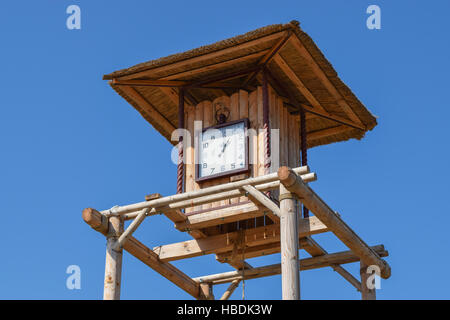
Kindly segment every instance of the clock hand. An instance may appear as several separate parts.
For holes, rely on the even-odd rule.
[[[227,141],[223,146],[221,153],[220,152],[219,157],[224,153],[225,149],[229,142],[230,142],[231,138],[227,140]]]

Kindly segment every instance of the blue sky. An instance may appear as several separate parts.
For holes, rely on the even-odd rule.
[[[81,212],[84,207],[102,208],[142,201],[145,194],[156,192],[166,195],[176,193],[176,169],[170,160],[170,145],[129,105],[102,80],[102,75],[121,68],[227,38],[270,24],[298,20],[336,69],[341,78],[379,119],[379,125],[363,139],[314,148],[309,152],[309,163],[320,179],[311,185],[368,244],[384,244],[391,254],[387,259],[392,268],[392,278],[382,281],[377,296],[381,299],[449,299],[447,269],[450,262],[448,228],[450,221],[448,196],[449,158],[448,142],[450,50],[448,15],[450,3],[446,1],[230,1],[223,2],[209,1],[55,1],[1,1],[0,6],[0,89],[0,196],[2,211],[2,257],[0,265],[0,299],[98,299],[102,297],[105,251],[105,239],[82,222]],[[124,254],[122,299],[191,299],[188,295],[131,256]],[[329,268],[301,273],[302,299],[359,299],[359,293]],[[135,236],[150,247],[189,238],[172,228],[172,223],[163,217],[148,218]],[[246,298],[251,299],[281,299],[281,277],[246,281]],[[227,271],[229,267],[216,262],[213,255],[174,263],[191,276]],[[79,265],[82,273],[81,290],[67,290],[65,269],[72,264]],[[68,30],[66,8],[72,4],[81,6],[82,30]],[[379,5],[382,13],[381,30],[368,30],[366,8],[371,4]],[[330,252],[346,249],[333,235],[322,235],[315,238]],[[250,262],[256,266],[279,262],[279,254]],[[346,267],[356,275],[360,265],[353,264]],[[231,298],[241,299],[240,287]],[[217,287],[216,296],[220,296],[225,287]]]

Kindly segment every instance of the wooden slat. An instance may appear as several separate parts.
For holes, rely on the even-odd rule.
[[[185,126],[187,130],[191,135],[189,143],[188,143],[187,139],[183,140],[185,147],[184,149],[186,161],[185,168],[185,192],[195,191],[195,170],[194,159],[194,142],[193,138],[194,127],[195,109],[191,107],[185,107]],[[195,209],[192,207],[184,209],[187,214]]]
[[[363,125],[360,119],[346,101],[329,79],[306,48],[303,45],[299,38],[293,35],[290,40],[290,41],[298,51],[305,61],[313,71],[316,76],[335,99],[338,104],[344,111],[352,121],[358,124]]]
[[[170,261],[199,256],[207,254],[228,252],[233,250],[234,241],[239,237],[239,231],[217,235],[201,239],[192,240],[155,247],[153,250],[159,257],[163,261]],[[280,239],[280,230],[279,225],[274,224],[269,226],[264,226],[245,230],[243,237],[245,245],[249,247],[265,245],[273,243],[279,243]],[[316,217],[312,217],[304,219],[299,219],[299,239],[313,234],[323,233],[328,231],[327,227]]]

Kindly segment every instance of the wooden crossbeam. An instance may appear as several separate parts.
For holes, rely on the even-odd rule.
[[[307,134],[307,139],[311,141],[338,134],[347,132],[353,130],[354,128],[346,126],[340,125],[335,127],[309,132]]]
[[[309,253],[313,257],[322,256],[328,254],[328,252],[318,244],[315,240],[310,237],[304,238],[303,249]],[[361,283],[350,273],[346,269],[341,266],[337,264],[333,264],[329,266],[339,274],[359,291],[361,291]]]
[[[149,102],[140,94],[133,88],[128,86],[121,86],[121,90],[130,98],[137,104],[142,107],[146,114],[162,127],[164,131],[166,131],[169,135],[177,128],[169,121]]]
[[[282,184],[291,192],[297,195],[302,203],[324,223],[328,226],[333,233],[346,245],[359,256],[362,261],[368,265],[378,265],[381,270],[381,276],[386,279],[390,277],[391,271],[389,264],[385,261],[362,240],[316,193],[295,174],[292,170],[287,167],[281,167],[278,171],[278,176]]]
[[[239,232],[243,232],[243,242],[248,247],[267,245],[273,243],[280,241],[280,227],[276,224],[265,226],[222,234],[205,238],[186,241],[155,247],[153,250],[159,257],[161,261],[170,261],[216,253],[228,252],[233,250],[234,241],[239,238]],[[299,224],[299,237],[304,237],[309,235],[327,232],[328,228],[316,217],[311,217],[304,219],[300,219]]]
[[[192,296],[197,299],[203,299],[199,284],[171,264],[160,260],[157,254],[133,237],[130,237],[124,245],[124,249],[132,255],[172,282],[179,287]]]
[[[258,63],[257,65],[263,67],[272,59],[274,55],[282,49],[289,39],[293,33],[289,30],[285,32],[285,36],[280,39],[261,59]],[[243,87],[245,87],[255,76],[257,72],[255,71],[254,71],[247,76],[243,83]]]
[[[317,109],[305,104],[300,104],[300,108],[301,106],[307,113],[311,113],[324,118],[343,124],[350,127],[359,129],[365,131],[366,129],[365,125],[360,125],[353,122],[347,119],[343,118],[339,116],[333,115],[326,111],[321,110],[317,110]]]
[[[258,58],[266,54],[270,50],[264,50],[258,52],[247,55],[232,59],[198,68],[173,74],[172,75],[161,78],[161,80],[172,80],[187,77],[194,76],[202,73],[207,72],[218,69],[223,69],[232,65]]]
[[[297,50],[304,59],[304,60],[309,66],[313,71],[316,76],[321,82],[328,91],[335,99],[338,104],[344,111],[352,121],[358,124],[363,125],[360,119],[339,92],[336,88],[331,82],[324,72],[317,63],[310,53],[304,46],[298,37],[294,36],[295,37],[291,37],[290,42]]]
[[[245,279],[246,280],[276,275],[281,273],[281,264],[274,264],[266,266],[254,268],[250,270],[245,270],[245,272],[239,271],[233,271],[198,277],[193,279],[193,281],[210,283],[214,285],[232,282],[232,281]],[[299,262],[301,271],[316,269],[326,267],[333,265],[338,265],[356,262],[359,261],[359,257],[351,251],[344,251],[315,257],[300,259]],[[383,245],[378,245],[370,248],[381,257],[386,257],[388,254]]]
[[[253,40],[245,42],[241,44],[234,46],[221,50],[216,51],[199,56],[187,59],[181,61],[155,68],[138,72],[120,77],[123,80],[127,80],[135,78],[146,77],[159,73],[186,67],[187,66],[192,65],[198,62],[219,57],[228,54],[248,48],[250,48],[263,43],[276,40],[280,38],[284,35],[284,32],[279,32],[270,35]]]

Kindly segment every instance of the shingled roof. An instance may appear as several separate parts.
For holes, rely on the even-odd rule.
[[[177,127],[178,95],[177,87],[189,87],[186,103],[194,105],[204,100],[212,100],[225,94],[230,95],[238,89],[252,90],[262,83],[258,72],[263,67],[268,71],[270,83],[280,96],[284,97],[288,108],[293,114],[302,108],[308,113],[307,121],[308,147],[312,147],[347,140],[352,138],[361,139],[365,133],[377,125],[376,119],[340,79],[332,66],[312,40],[300,27],[296,20],[286,24],[271,25],[228,39],[181,53],[146,62],[105,75],[102,79],[111,80],[110,84],[114,90],[138,110],[146,120],[170,141],[171,132]],[[219,78],[224,75],[228,75],[226,81]],[[203,88],[209,86],[208,91]]]

